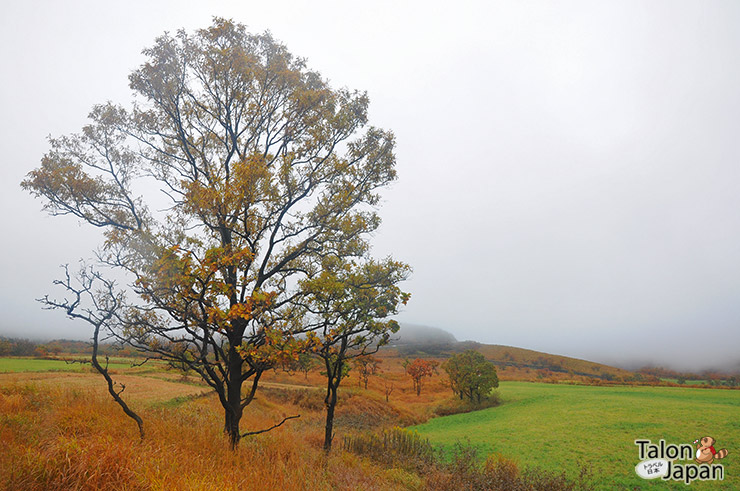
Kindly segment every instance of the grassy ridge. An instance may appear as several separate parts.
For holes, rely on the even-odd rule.
[[[598,387],[542,384],[519,382],[502,382],[500,390],[504,405],[482,411],[434,419],[413,428],[436,445],[451,449],[456,441],[468,441],[485,453],[496,452],[513,459],[523,466],[533,465],[552,470],[564,470],[574,475],[580,465],[590,464],[603,489],[631,489],[635,487],[668,487],[666,482],[644,481],[635,474],[634,467],[639,461],[635,439],[664,440],[669,443],[690,443],[703,436],[712,436],[717,439],[716,448],[727,448],[731,453],[722,463],[725,468],[725,481],[721,487],[716,483],[692,483],[692,489],[740,489],[740,465],[736,461],[740,453],[740,392],[736,391],[659,387]],[[674,482],[669,488],[686,489],[685,484]]]
[[[501,369],[509,365],[520,367],[541,368],[549,367],[558,371],[567,372],[571,371],[576,374],[597,377],[609,376],[614,378],[623,377],[631,377],[634,373],[622,369],[584,360],[521,348],[499,345],[480,344],[474,348],[481,353]]]

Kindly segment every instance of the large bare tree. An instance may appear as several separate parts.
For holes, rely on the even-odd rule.
[[[396,178],[393,134],[367,125],[368,98],[364,93],[336,90],[268,34],[249,34],[242,25],[216,18],[211,27],[190,34],[161,35],[152,47],[143,51],[148,60],[129,76],[135,102],[127,109],[110,103],[93,107],[90,123],[78,134],[51,139],[51,149],[23,182],[24,188],[44,199],[45,209],[54,215],[71,215],[105,231],[105,242],[97,252],[101,263],[126,272],[131,301],[121,306],[110,329],[120,339],[156,358],[183,363],[199,374],[216,392],[225,411],[224,427],[234,448],[238,446],[243,409],[253,400],[262,373],[275,363],[294,356],[308,339],[300,333],[315,326],[297,319],[296,301],[307,295],[304,279],[319,275],[323,257],[349,258],[367,255],[367,235],[380,225],[376,209],[380,189]]]

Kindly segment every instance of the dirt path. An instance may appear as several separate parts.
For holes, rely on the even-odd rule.
[[[322,390],[319,387],[302,385],[288,384],[276,382],[260,382],[259,386],[267,388],[280,388],[296,390]]]

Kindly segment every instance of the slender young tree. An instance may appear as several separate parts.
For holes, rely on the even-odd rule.
[[[93,327],[91,363],[94,369],[103,376],[106,382],[109,394],[122,409],[127,416],[133,420],[137,425],[141,441],[145,436],[143,420],[136,412],[132,410],[122,396],[126,386],[114,380],[108,370],[108,355],[105,356],[105,363],[101,364],[98,356],[100,343],[114,337],[113,331],[119,320],[119,308],[124,300],[123,295],[116,289],[114,281],[102,277],[99,272],[84,266],[74,278],[70,275],[68,267],[64,266],[65,275],[63,280],[58,280],[54,283],[65,288],[67,296],[64,300],[51,299],[48,295],[39,300],[49,309],[63,309],[69,318],[85,321]]]
[[[78,134],[51,139],[51,147],[38,168],[27,175],[22,187],[44,200],[44,208],[53,215],[69,215],[104,230],[105,242],[97,254],[101,263],[126,273],[130,302],[117,308],[121,321],[114,333],[122,341],[156,358],[186,364],[214,389],[224,410],[224,427],[233,449],[239,444],[242,411],[254,398],[262,372],[303,349],[305,324],[298,319],[293,304],[311,293],[300,279],[316,277],[325,257],[353,258],[367,253],[367,237],[380,223],[374,207],[379,201],[378,191],[396,178],[393,134],[367,125],[368,98],[364,93],[336,90],[268,34],[249,34],[243,25],[216,18],[211,27],[191,33],[160,36],[152,47],[143,51],[148,60],[129,76],[136,102],[128,109],[109,103],[93,107],[90,123]]]
[[[384,384],[385,392],[385,396],[386,402],[389,402],[389,398],[395,387],[395,383],[387,381]]]
[[[383,361],[370,355],[368,355],[353,359],[353,364],[357,371],[358,375],[358,386],[362,386],[364,383],[364,388],[367,389],[370,374],[374,375],[380,370],[379,366]]]
[[[308,352],[303,352],[298,354],[297,358],[290,361],[286,367],[287,371],[299,371],[304,373],[304,379],[308,380],[307,379],[308,373],[316,366],[317,362],[316,358],[312,354]]]
[[[324,361],[327,379],[327,391],[325,399],[326,414],[324,449],[328,453],[332,447],[334,414],[338,399],[338,387],[349,369],[349,361],[373,354],[390,339],[390,335],[398,331],[398,322],[387,318],[397,313],[400,306],[408,301],[410,294],[401,291],[397,284],[406,278],[410,272],[409,266],[389,258],[383,261],[368,260],[360,264],[327,257],[321,274],[303,283],[306,290],[311,292],[303,306],[308,320],[319,327],[318,331],[308,334],[318,356]]]

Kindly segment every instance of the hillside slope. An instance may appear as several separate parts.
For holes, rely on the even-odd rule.
[[[470,348],[480,352],[498,367],[501,378],[512,380],[528,380],[545,377],[553,377],[558,378],[579,376],[609,380],[630,379],[636,375],[627,370],[585,360],[510,346],[485,344],[472,341],[457,341],[453,335],[443,329],[414,325],[402,324],[397,338],[391,342],[390,347],[398,350],[399,357],[419,357],[446,358]]]
[[[558,373],[566,373],[610,380],[633,377],[633,373],[623,369],[585,360],[545,353],[527,349],[507,346],[472,343],[476,345],[475,349],[483,354],[486,358],[502,368],[510,367],[519,369],[540,370],[547,370]]]

